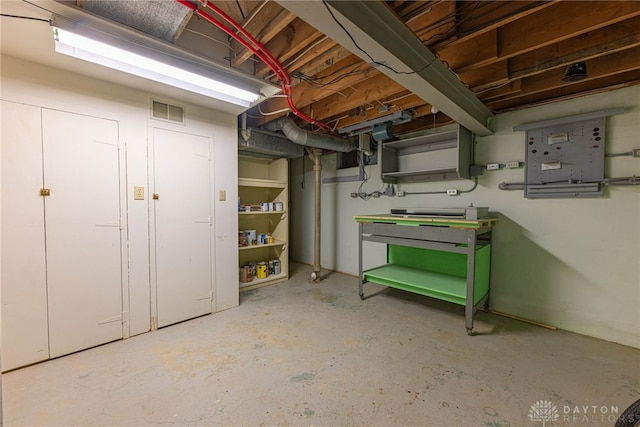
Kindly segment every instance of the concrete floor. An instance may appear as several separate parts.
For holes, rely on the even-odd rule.
[[[390,289],[362,302],[357,295],[357,278],[335,273],[329,274],[321,284],[308,283],[310,267],[293,263],[291,281],[243,293],[240,307],[25,368],[3,375],[5,426],[68,425],[146,426],[165,425],[236,425],[497,426],[542,426],[529,418],[533,405],[542,400],[554,404],[558,417],[552,425],[614,425],[616,416],[640,396],[640,350],[562,331],[554,331],[486,313],[479,313],[476,320],[477,336],[466,336],[463,308]]]

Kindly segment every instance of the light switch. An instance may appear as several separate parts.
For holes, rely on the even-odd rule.
[[[219,201],[226,201],[226,190],[219,190]]]
[[[134,186],[134,200],[144,200],[144,186]]]

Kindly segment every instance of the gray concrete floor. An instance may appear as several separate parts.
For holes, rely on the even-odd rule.
[[[146,426],[165,425],[267,425],[336,426],[347,425],[380,426],[542,426],[545,417],[534,423],[529,417],[537,401],[548,401],[558,413],[553,425],[614,425],[616,414],[640,397],[640,350],[566,332],[551,330],[486,313],[479,313],[476,320],[477,336],[466,336],[463,308],[390,289],[362,302],[357,295],[357,278],[332,272],[319,284],[308,283],[310,266],[293,264],[291,281],[242,294],[240,307],[11,372],[3,375],[5,426],[68,425]]]

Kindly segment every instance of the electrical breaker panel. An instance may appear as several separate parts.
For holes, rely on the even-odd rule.
[[[602,188],[600,184],[604,177],[605,117],[597,119],[563,124],[537,129],[531,129],[526,132],[525,197],[530,198],[555,197],[590,197],[602,195]]]
[[[513,131],[526,131],[524,194],[526,198],[552,198],[593,197],[602,196],[603,192],[606,124],[607,117],[624,112],[624,107],[599,111],[515,126]]]

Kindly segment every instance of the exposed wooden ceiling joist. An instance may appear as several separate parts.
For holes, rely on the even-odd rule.
[[[378,69],[392,80],[429,102],[455,120],[479,135],[486,135],[490,133],[489,122],[492,115],[478,100],[422,43],[384,4],[377,2],[356,1],[344,2],[294,2],[280,1],[282,5],[315,27],[364,60],[384,64]]]
[[[639,83],[640,2],[623,0],[605,1],[491,1],[412,1],[391,0],[383,2],[328,1],[362,48],[368,38],[376,42],[377,33],[388,31],[388,24],[378,16],[369,16],[367,10],[377,8],[400,24],[404,33],[428,48],[443,62],[442,71],[453,75],[460,87],[467,89],[486,110],[494,113]],[[322,2],[282,2],[317,8],[311,17],[292,12],[274,0],[207,0],[222,9],[264,44],[269,52],[280,61],[291,76],[293,101],[303,112],[315,118],[328,121],[330,126],[346,126],[400,110],[412,110],[414,122],[398,126],[399,130],[413,130],[458,120],[455,112],[431,114],[433,99],[382,67],[372,65],[372,60],[358,50],[330,16]],[[193,17],[187,31],[179,32],[176,44],[188,50],[248,72],[271,83],[277,83],[275,74],[240,45],[219,31],[206,31]],[[286,114],[289,106],[283,98],[271,98],[249,111],[249,125],[259,126]],[[406,42],[400,40],[372,50],[385,61],[393,61],[407,51]],[[562,80],[567,65],[586,60],[589,75],[584,81],[568,82]],[[399,63],[415,70],[427,56],[413,52],[413,60]],[[354,8],[354,17],[342,9]],[[201,0],[194,0],[202,7],[206,7]],[[297,120],[301,126],[314,127]],[[385,45],[385,41],[377,40],[378,45]],[[367,25],[376,27],[366,31]]]

